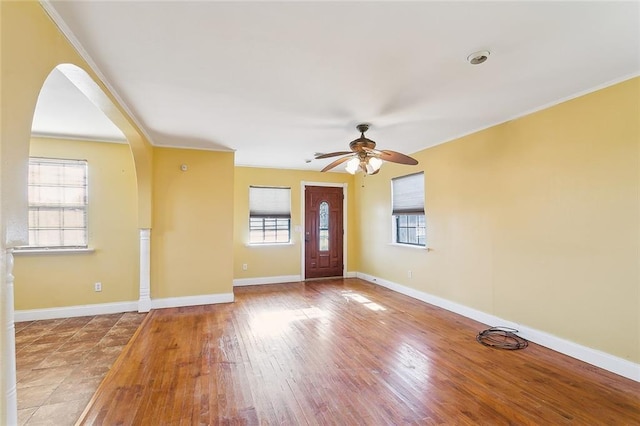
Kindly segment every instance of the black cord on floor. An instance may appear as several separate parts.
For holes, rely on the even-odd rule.
[[[511,350],[523,349],[528,346],[528,341],[515,334],[518,330],[505,327],[492,327],[481,332],[476,336],[476,340],[480,343],[486,346],[495,348]]]

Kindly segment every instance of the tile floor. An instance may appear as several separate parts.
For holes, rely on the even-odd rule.
[[[57,426],[74,425],[102,380],[146,315],[129,312],[117,314],[16,323],[16,350],[18,413],[20,425],[53,425]]]

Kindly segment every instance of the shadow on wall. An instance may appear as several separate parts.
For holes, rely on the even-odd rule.
[[[210,139],[206,139],[193,136],[189,136],[160,132],[153,132],[152,135],[154,146],[166,148],[193,149],[220,151],[227,151],[232,152],[235,150],[219,142]]]

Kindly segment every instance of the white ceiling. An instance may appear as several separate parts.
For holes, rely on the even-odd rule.
[[[358,134],[354,126],[361,121],[373,124],[367,136],[378,142],[378,148],[410,153],[510,119],[591,90],[640,74],[640,2],[631,2],[275,2],[178,2],[50,1],[43,4],[134,117],[154,145],[235,150],[237,165],[319,170],[331,160],[315,160],[306,165],[315,152],[343,151]],[[482,48],[492,51],[488,62],[474,67],[465,61],[469,54]]]
[[[92,103],[60,70],[54,69],[46,79],[39,95],[32,123],[32,135],[37,136],[46,136],[105,141],[126,142],[126,138],[119,128],[114,125],[99,108]]]

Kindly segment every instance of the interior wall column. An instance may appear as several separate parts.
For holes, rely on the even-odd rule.
[[[138,312],[149,312],[151,308],[150,287],[150,234],[151,230],[148,228],[140,228],[140,270],[139,291]]]
[[[4,296],[2,300],[4,304],[2,311],[2,325],[4,328],[2,347],[2,387],[4,400],[5,417],[2,424],[13,425],[18,423],[17,414],[16,366],[15,337],[14,312],[14,285],[13,266],[14,262],[13,253],[13,248],[9,248],[2,252],[3,277],[2,282],[3,287],[2,292]]]

